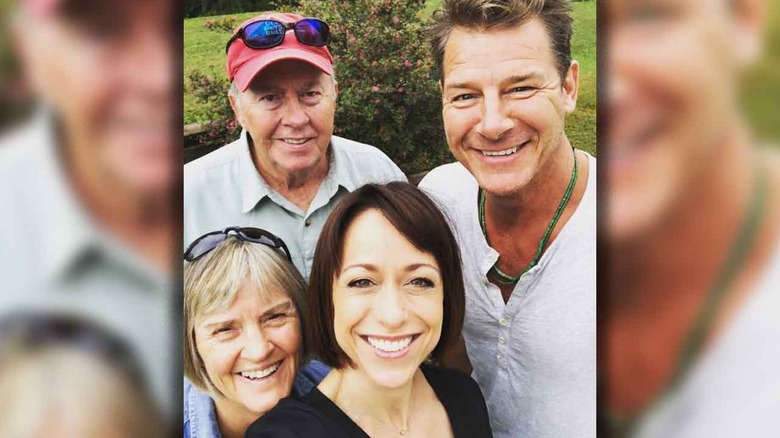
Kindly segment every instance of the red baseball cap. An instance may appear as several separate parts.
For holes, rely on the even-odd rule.
[[[306,62],[318,68],[327,74],[332,76],[334,72],[333,67],[333,57],[326,46],[318,47],[306,45],[299,42],[290,29],[286,32],[284,40],[280,45],[267,49],[254,49],[247,46],[241,38],[236,39],[230,46],[227,53],[227,71],[230,82],[234,82],[240,91],[245,91],[253,79],[265,68],[271,64],[279,61],[292,59]],[[291,13],[267,13],[247,20],[235,30],[234,35],[245,26],[255,21],[271,19],[286,23],[293,23],[305,18],[299,15]]]

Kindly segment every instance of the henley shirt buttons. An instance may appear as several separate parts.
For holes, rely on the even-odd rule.
[[[505,361],[504,357],[502,355],[498,354],[497,356],[497,360],[499,364],[503,365]]]
[[[505,318],[501,318],[499,321],[499,323],[500,325],[505,327],[508,326],[508,322]]]
[[[504,345],[506,344],[506,337],[502,335],[498,337],[499,344]]]

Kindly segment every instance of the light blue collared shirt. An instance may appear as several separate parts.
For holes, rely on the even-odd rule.
[[[309,277],[315,249],[320,232],[329,214],[341,197],[368,183],[385,183],[408,180],[399,168],[380,150],[371,146],[335,136],[331,138],[329,170],[308,210],[303,211],[269,186],[263,179],[255,167],[250,152],[247,134],[244,130],[239,139],[186,165],[184,171],[184,247],[203,234],[230,226],[258,227],[269,231],[280,237],[289,248],[293,262],[305,279]]]
[[[184,378],[184,389],[183,438],[222,438],[219,430],[214,401],[211,396],[195,387],[189,380]],[[308,394],[329,373],[330,368],[321,362],[313,360],[298,370],[293,389],[293,396],[302,397]]]

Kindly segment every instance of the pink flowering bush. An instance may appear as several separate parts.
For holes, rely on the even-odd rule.
[[[204,26],[210,30],[232,33],[233,30],[238,26],[239,22],[237,17],[233,16],[223,16],[218,18],[212,19],[205,19]]]
[[[302,0],[299,8],[279,8],[299,13],[304,16],[321,18],[329,24],[332,36],[330,46],[334,59],[339,90],[334,134],[379,147],[409,175],[425,171],[445,162],[453,161],[446,144],[441,117],[441,102],[440,93],[423,32],[426,23],[422,16],[424,0],[334,0],[330,1]],[[188,88],[213,121],[200,141],[225,144],[237,138],[241,127],[236,123],[227,98],[228,81],[193,70],[188,73]]]
[[[440,93],[423,31],[427,18],[421,18],[425,1],[419,0],[334,0],[330,1],[302,0],[297,12],[304,16],[321,18],[329,24],[332,34],[330,48],[333,55],[339,89],[335,128],[336,135],[373,145],[383,150],[408,174],[429,170],[437,165],[453,160],[447,148],[442,126]]]
[[[241,128],[237,122],[230,106],[227,91],[230,84],[226,79],[204,74],[195,68],[188,73],[189,88],[196,98],[205,108],[210,117],[211,122],[203,127],[207,130],[199,138],[199,142],[205,144],[225,144],[233,141],[239,136]]]

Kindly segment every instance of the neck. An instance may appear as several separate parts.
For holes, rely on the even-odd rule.
[[[161,271],[168,271],[172,266],[174,259],[171,255],[175,242],[172,236],[176,227],[175,214],[172,199],[172,190],[151,194],[140,193],[117,179],[115,175],[103,173],[98,170],[103,168],[90,150],[92,143],[76,136],[70,136],[66,139],[67,147],[63,148],[67,172],[72,185],[82,205],[88,212],[91,218],[119,241],[131,248],[154,267]]]
[[[261,416],[243,409],[238,408],[235,403],[227,400],[222,397],[213,397],[215,405],[218,423],[220,433],[223,438],[242,438],[250,425]]]
[[[486,213],[494,227],[508,231],[540,221],[547,223],[558,206],[571,178],[575,156],[572,152],[572,147],[565,135],[560,144],[542,167],[526,186],[514,193],[504,196],[485,193],[485,205]],[[580,169],[580,179],[587,175]],[[585,187],[578,184],[577,187]]]
[[[611,288],[615,294],[610,296],[610,306],[617,306],[623,310],[643,308],[646,313],[656,307],[668,307],[671,302],[690,299],[690,295],[700,295],[708,292],[746,217],[746,212],[757,180],[755,155],[745,130],[741,126],[732,130],[719,147],[713,148],[707,165],[689,181],[685,192],[681,194],[665,217],[650,229],[628,241],[613,243],[610,247],[610,280],[622,286]]]
[[[348,369],[338,371],[337,377],[338,381],[335,387],[334,402],[343,410],[362,428],[367,431],[392,429],[398,434],[402,428],[407,430],[414,405],[415,395],[420,384],[420,379],[424,379],[422,372],[418,369],[412,379],[400,387],[391,389],[380,387],[363,373],[357,370]]]
[[[319,160],[312,167],[291,172],[278,166],[274,166],[269,163],[264,163],[254,152],[254,145],[250,137],[248,137],[253,162],[260,175],[269,186],[304,211],[307,211],[321,184],[328,174],[329,169],[330,147],[324,157]]]

